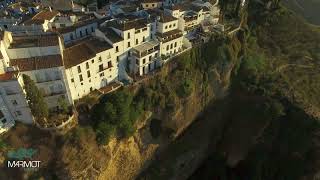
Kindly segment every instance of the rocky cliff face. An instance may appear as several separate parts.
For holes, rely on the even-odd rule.
[[[158,155],[166,149],[169,143],[175,140],[205,109],[208,104],[226,95],[229,85],[231,74],[238,62],[238,56],[240,56],[240,48],[238,48],[233,59],[232,59],[227,63],[216,62],[211,68],[209,72],[209,81],[208,86],[200,78],[196,83],[196,87],[193,92],[189,97],[179,99],[178,107],[176,109],[173,113],[169,114],[163,109],[156,113],[148,112],[144,119],[139,122],[138,129],[134,136],[124,140],[112,140],[105,148],[106,155],[110,157],[105,163],[106,165],[97,178],[103,180],[110,179],[135,179],[138,174],[149,165],[152,161],[157,160]],[[157,118],[162,120],[162,127],[166,129],[170,128],[174,132],[169,135],[164,131],[158,139],[151,136],[150,129],[150,123],[152,118]],[[235,37],[231,46],[239,46],[239,41]],[[189,158],[197,158],[197,156],[191,156],[182,160],[188,162]],[[199,158],[203,158],[201,155]]]

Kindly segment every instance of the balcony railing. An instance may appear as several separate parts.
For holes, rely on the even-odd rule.
[[[44,83],[52,81],[56,81],[61,80],[63,79],[60,77],[55,77],[57,78],[52,78],[41,80],[36,80],[36,83]]]
[[[55,92],[49,93],[44,95],[44,97],[49,97],[53,96],[62,95],[66,93],[65,91],[57,91],[59,92]]]
[[[140,52],[137,52],[133,51],[132,55],[139,58],[144,57],[156,51],[158,51],[158,50],[155,46],[155,48],[138,53]]]

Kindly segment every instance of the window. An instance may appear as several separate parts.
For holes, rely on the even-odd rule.
[[[112,67],[112,65],[111,61],[108,61],[108,68]]]
[[[136,39],[136,46],[138,43],[138,39]]]
[[[7,121],[6,119],[2,119],[1,121],[4,125]]]
[[[117,63],[119,62],[119,57],[118,55],[116,59]]]
[[[90,78],[91,76],[90,71],[87,71],[87,77]]]
[[[88,29],[85,29],[85,34],[88,35]]]
[[[170,24],[169,27],[170,28],[173,26]]]
[[[91,32],[94,32],[94,27],[92,26],[91,28]]]
[[[91,88],[90,86],[90,92],[94,91],[93,90],[92,86]]]
[[[165,29],[167,29],[167,26],[165,26]]]
[[[100,64],[99,67],[99,72],[103,71],[103,64]]]
[[[100,56],[98,60],[100,61],[98,62],[102,62],[102,57]]]
[[[22,114],[21,111],[16,111],[16,115],[19,116],[23,115]]]
[[[71,80],[72,84],[74,81],[73,77]]]
[[[103,77],[104,75],[104,73],[102,73],[101,72],[100,77]]]
[[[158,57],[158,53],[155,53],[155,57]]]
[[[152,57],[153,56],[149,56],[149,63],[151,61]]]
[[[94,59],[92,59],[91,61],[92,65],[94,63]]]
[[[136,59],[136,64],[139,65],[139,59]]]
[[[169,46],[168,44],[166,50],[169,50]]]
[[[150,5],[146,4],[146,8],[147,7]]]
[[[177,42],[175,42],[174,45],[174,47],[177,47]]]
[[[119,48],[120,47],[116,46],[116,52],[119,52]]]
[[[128,39],[130,39],[130,32],[128,32]]]
[[[128,42],[128,47],[130,47],[130,42]]]
[[[174,27],[177,25],[174,23],[173,26]]]
[[[152,7],[156,6],[154,5],[156,4],[152,4]]]
[[[89,64],[90,63],[86,62],[86,69],[89,69]]]
[[[78,73],[81,73],[81,68],[82,67],[78,66],[77,65]]]
[[[4,115],[0,109],[0,119],[4,118]]]
[[[13,100],[11,101],[13,105],[18,105],[17,101],[15,100]]]
[[[66,25],[64,24],[60,24],[61,29],[62,28],[66,27]]]
[[[73,34],[70,34],[70,39],[73,40],[74,39]]]
[[[143,64],[145,64],[145,57],[143,60]]]
[[[143,35],[143,42],[145,42],[145,37]]]
[[[79,75],[79,78],[80,82],[84,80],[83,79],[82,75]]]
[[[173,42],[170,46],[170,49],[174,48],[173,47]]]
[[[80,37],[82,37],[82,31],[80,31]]]

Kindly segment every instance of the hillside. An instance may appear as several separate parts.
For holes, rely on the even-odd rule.
[[[199,169],[190,179],[226,179],[230,180],[263,179],[288,179],[292,180],[313,179],[319,177],[319,169],[320,155],[319,148],[320,138],[317,134],[320,130],[319,115],[319,86],[320,82],[319,75],[319,52],[320,33],[318,29],[308,24],[301,18],[282,7],[267,10],[264,6],[250,3],[248,11],[247,55],[242,61],[237,75],[233,77],[231,92],[229,98],[230,104],[227,118],[229,122],[218,144],[212,143],[211,150],[211,155]]]
[[[320,17],[320,10],[319,12],[320,6],[320,0],[283,0],[283,3],[290,9],[294,11],[298,14],[305,18],[308,22],[316,25],[320,25],[320,20],[319,15]]]

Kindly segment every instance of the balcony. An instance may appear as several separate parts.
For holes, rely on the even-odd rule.
[[[47,97],[45,98],[59,95],[63,95],[67,92],[63,91],[56,91],[58,92],[53,92],[45,94],[44,97]]]
[[[11,90],[5,90],[6,95],[11,96],[9,95],[14,95],[19,94],[19,92]]]
[[[150,54],[159,50],[159,43],[155,41],[149,41],[151,42],[146,42],[140,45],[135,47],[136,48],[133,48],[132,52],[132,56],[134,56],[140,58]]]
[[[113,67],[112,64],[108,64],[108,66],[106,67],[99,68],[101,67],[99,67],[98,73],[102,72]]]
[[[156,36],[158,37],[159,41],[163,42],[164,43],[171,41],[178,38],[182,37],[183,35],[182,31],[178,30],[174,30],[164,33],[157,33]]]
[[[44,83],[54,81],[58,81],[63,79],[60,77],[55,77],[57,78],[52,78],[41,80],[36,80],[36,83]]]

